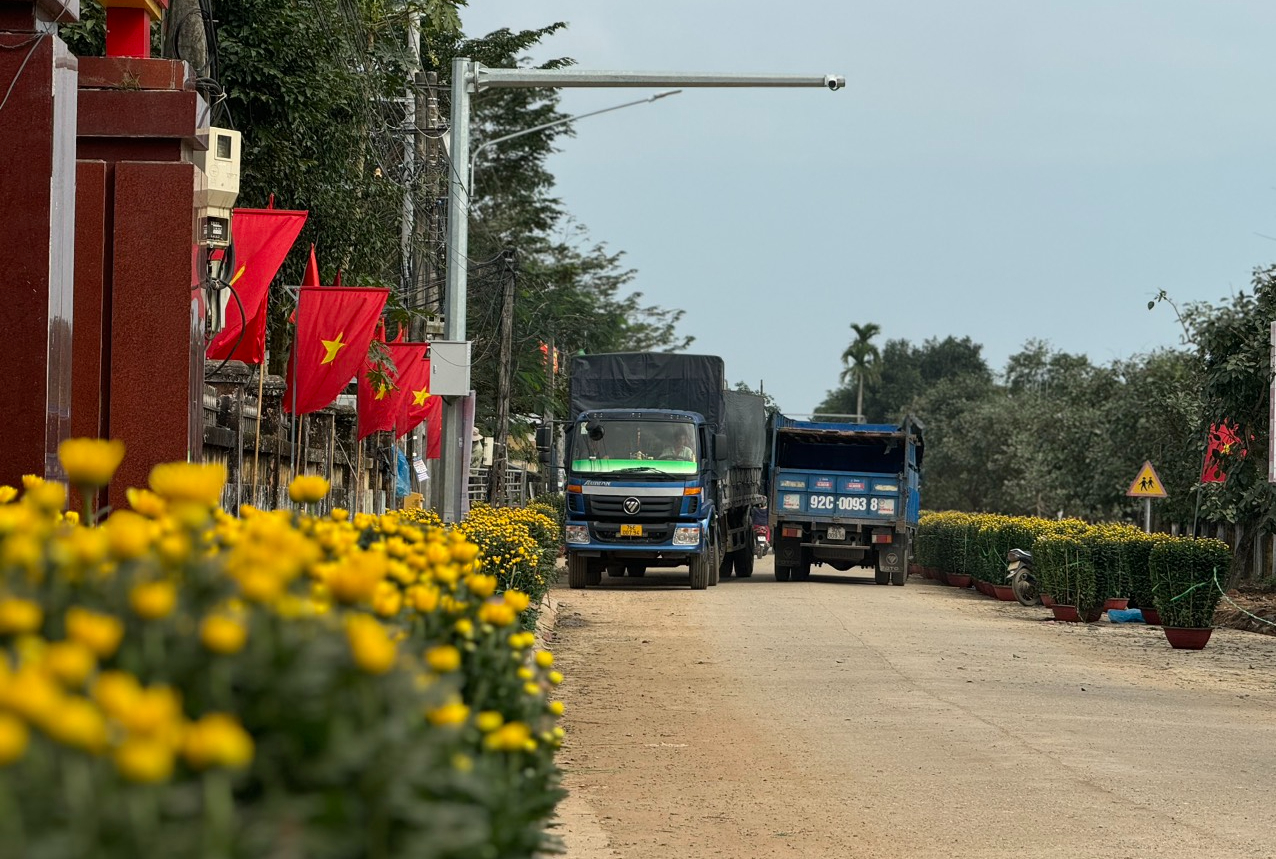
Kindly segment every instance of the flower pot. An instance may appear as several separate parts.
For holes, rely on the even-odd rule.
[[[1002,601],[1013,602],[1017,601],[1012,587],[1008,585],[992,585],[995,597]]]
[[[1149,625],[1161,625],[1161,621],[1158,610],[1151,608],[1144,608],[1141,609],[1145,623]]]
[[[1104,604],[1104,610],[1125,610],[1128,608],[1129,598],[1108,598]]]
[[[1098,620],[1102,615],[1103,609],[1099,607],[1089,610],[1083,617],[1075,606],[1056,604],[1051,607],[1055,620],[1069,622],[1083,622],[1092,623]]]
[[[1056,605],[1055,599],[1050,595],[1042,593],[1041,595],[1042,605],[1045,607],[1050,608]]]
[[[975,585],[979,592],[990,597],[994,596],[993,592],[992,592],[990,583],[983,580],[976,580]]]
[[[961,588],[968,588],[971,583],[971,576],[967,575],[949,573],[946,577],[947,584],[954,587]]]
[[[1201,628],[1163,627],[1163,631],[1172,648],[1178,649],[1199,650],[1204,648],[1212,635],[1213,627]]]

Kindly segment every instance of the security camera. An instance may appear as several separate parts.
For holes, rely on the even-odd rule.
[[[824,83],[830,91],[836,91],[845,87],[845,78],[841,76],[829,74],[824,77]]]

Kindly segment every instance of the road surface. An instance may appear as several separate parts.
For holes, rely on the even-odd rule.
[[[1159,629],[1111,624],[1073,625],[1048,622],[1049,611],[999,602],[913,577],[906,587],[879,586],[841,574],[817,575],[807,582],[775,583],[769,557],[750,580],[729,580],[703,593],[688,590],[685,570],[617,580],[583,591],[561,590],[554,651],[568,680],[563,688],[568,741],[561,758],[570,795],[559,812],[569,859],[872,857],[1068,857],[1273,857],[1276,851],[1276,637],[1219,629],[1204,652],[1171,651]]]

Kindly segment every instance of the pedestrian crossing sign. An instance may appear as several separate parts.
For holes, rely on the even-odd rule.
[[[1152,498],[1163,498],[1168,496],[1164,486],[1151,463],[1145,462],[1142,468],[1128,489],[1127,496],[1131,497]]]

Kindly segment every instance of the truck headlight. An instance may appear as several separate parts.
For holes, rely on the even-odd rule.
[[[567,525],[565,529],[565,541],[569,543],[586,544],[590,542],[590,538],[588,526],[584,525]]]
[[[700,530],[699,526],[679,526],[675,528],[672,541],[673,545],[692,546],[698,545],[700,541]]]

